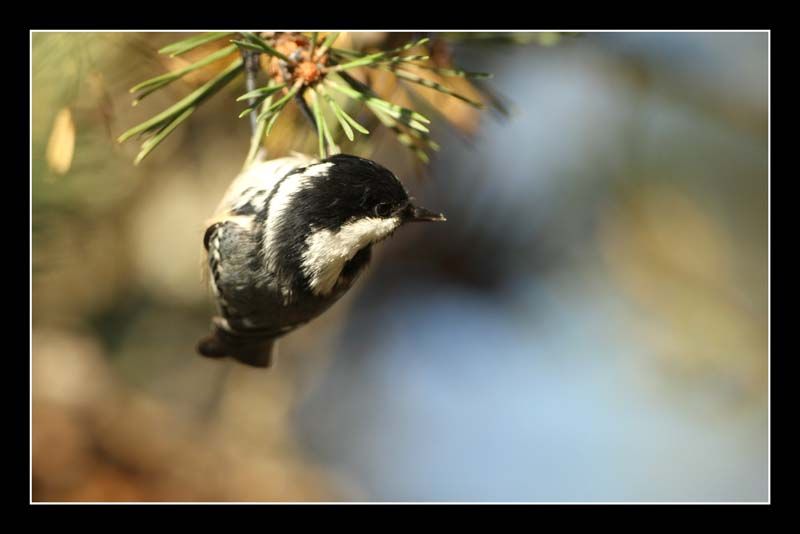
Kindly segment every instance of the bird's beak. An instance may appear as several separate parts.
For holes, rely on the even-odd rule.
[[[419,207],[410,204],[406,209],[404,213],[404,222],[423,222],[428,221],[432,222],[447,221],[444,215]]]

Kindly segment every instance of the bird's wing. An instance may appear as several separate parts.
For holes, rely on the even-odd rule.
[[[281,333],[282,315],[275,312],[280,310],[283,297],[272,281],[258,274],[258,265],[262,260],[258,250],[260,246],[253,230],[254,216],[233,216],[226,220],[213,224],[206,232],[204,241],[207,248],[207,261],[209,277],[209,284],[217,300],[220,314],[231,331],[276,335]]]
[[[204,244],[207,254],[208,271],[210,275],[209,283],[219,305],[220,311],[224,317],[230,316],[231,309],[227,301],[226,295],[222,291],[222,282],[221,278],[223,270],[220,263],[222,263],[220,237],[225,226],[233,223],[226,222],[218,222],[209,226],[206,231],[204,237]]]

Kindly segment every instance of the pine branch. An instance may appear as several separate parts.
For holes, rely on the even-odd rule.
[[[317,135],[320,155],[339,151],[333,132],[340,132],[352,142],[355,130],[367,136],[371,133],[350,115],[329,90],[345,100],[367,108],[379,122],[394,132],[398,141],[424,161],[429,160],[425,150],[438,150],[438,146],[430,137],[430,120],[418,111],[398,105],[357,80],[349,73],[364,69],[375,69],[387,72],[404,82],[419,85],[465,102],[478,109],[484,108],[484,103],[457,93],[442,83],[414,73],[409,66],[429,71],[440,77],[459,77],[478,81],[491,77],[488,73],[472,72],[460,69],[439,60],[435,63],[426,47],[430,40],[427,36],[389,50],[368,52],[334,47],[341,32],[332,32],[322,36],[318,32],[300,33],[210,32],[186,38],[162,48],[160,52],[174,57],[224,39],[230,41],[228,46],[215,50],[188,66],[147,80],[133,87],[130,92],[137,94],[134,105],[150,94],[191,73],[240,50],[240,56],[210,80],[172,106],[120,135],[118,141],[123,142],[136,135],[147,136],[136,159],[137,164],[181,124],[185,122],[203,102],[226,86],[242,71],[245,75],[245,92],[235,100],[246,100],[248,106],[239,116],[249,116],[251,139],[245,165],[252,162],[282,111],[293,100]],[[257,88],[258,75],[263,69],[268,76],[268,84]],[[492,93],[481,91],[489,102],[498,107],[499,101]],[[267,56],[269,68],[262,68],[262,54]]]

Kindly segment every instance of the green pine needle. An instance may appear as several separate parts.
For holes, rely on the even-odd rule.
[[[254,160],[260,146],[262,139],[268,135],[267,122],[266,120],[256,121],[256,128],[252,135],[249,149],[243,168],[246,168],[250,166]],[[262,103],[262,109],[265,110],[271,106],[272,96],[267,96]],[[277,112],[274,117],[277,117]]]
[[[428,42],[428,38],[417,39],[390,50],[368,53],[332,47],[341,32],[331,32],[321,42],[319,32],[309,32],[311,41],[309,53],[313,61],[318,61],[327,53],[331,59],[321,81],[308,86],[313,121],[316,128],[319,153],[322,158],[340,151],[325,116],[324,101],[346,137],[352,142],[355,137],[354,130],[366,135],[371,133],[344,110],[345,106],[341,104],[327,91],[326,86],[368,108],[382,124],[394,132],[399,142],[408,148],[426,164],[430,158],[425,150],[439,151],[439,145],[430,138],[429,120],[425,115],[383,99],[368,86],[349,75],[346,71],[360,67],[381,69],[393,73],[398,79],[423,86],[463,101],[476,108],[484,108],[483,104],[459,94],[442,84],[404,69],[403,65],[413,65],[440,75],[480,80],[490,78],[491,74],[436,66],[430,63],[428,55],[401,55],[405,52]],[[159,52],[174,57],[211,42],[231,36],[230,45],[215,51],[186,67],[143,81],[129,90],[136,95],[134,106],[143,98],[188,74],[236,52],[237,48],[259,52],[292,64],[297,63],[274,48],[272,38],[266,40],[252,32],[210,32],[189,37],[164,47]],[[124,132],[117,140],[123,142],[136,135],[147,135],[134,162],[139,163],[195,111],[200,104],[234,79],[243,69],[243,60],[240,56],[215,77],[160,113]],[[241,95],[235,101],[248,101],[248,107],[239,114],[239,118],[259,112],[244,167],[252,164],[264,139],[268,136],[285,106],[299,94],[305,83],[299,79],[291,86],[285,83],[264,86]],[[501,107],[490,94],[488,102],[493,107]],[[280,91],[286,92],[278,99]]]
[[[268,137],[271,130],[273,126],[277,120],[280,114],[280,111],[274,113],[270,119],[267,124],[265,133],[265,137]]]
[[[176,128],[196,110],[196,105],[188,108],[154,136],[147,140],[142,146],[141,150],[134,161],[134,165],[137,165]]]
[[[366,55],[365,53],[356,50],[346,49],[337,47],[335,48],[331,48],[331,54],[336,55],[346,56],[353,57],[362,57]]]
[[[350,115],[346,113],[344,109],[337,105],[342,115],[347,122],[355,129],[361,133],[365,135],[369,135],[369,131],[354,119]]]
[[[337,102],[325,91],[323,86],[319,85],[317,89],[323,96],[339,122],[343,130],[350,141],[354,140],[353,128],[366,135],[369,135],[369,131],[367,130],[345,112]]]
[[[408,63],[418,61],[423,61],[429,59],[429,56],[425,55],[400,56],[390,57],[380,57],[376,55],[363,57],[346,63],[335,65],[328,69],[331,72],[338,72],[358,67],[375,67],[387,65],[394,65],[402,63]]]
[[[212,32],[190,37],[176,42],[159,49],[159,53],[164,54],[169,54],[171,58],[182,54],[203,45],[233,34],[235,32]]]
[[[252,112],[262,101],[278,91],[286,87],[286,83],[283,83],[275,85],[269,85],[256,89],[241,96],[236,99],[238,101],[254,99],[255,100],[252,105],[251,105],[239,114],[239,118],[242,118]]]
[[[403,70],[395,69],[386,69],[392,71],[394,75],[401,79],[430,88],[458,99],[476,108],[481,109],[485,106],[482,103],[475,101],[457,93],[450,89],[436,82],[419,76]]]
[[[298,92],[302,85],[302,81],[298,80],[288,92],[280,99],[264,111],[257,117],[257,121],[263,120],[274,112],[279,110],[283,108],[294,95]]]
[[[430,40],[427,36],[416,41],[412,41],[400,47],[387,51],[386,54],[395,55],[401,52],[406,51],[412,48],[423,45],[430,41]]]
[[[182,77],[219,59],[221,59],[235,52],[237,46],[231,45],[207,56],[201,60],[191,64],[182,69],[170,72],[150,79],[140,83],[130,89],[129,92],[134,93],[141,92],[134,101],[132,105],[137,105],[144,97]]]
[[[283,88],[288,84],[285,83],[274,85],[270,85],[259,88],[245,94],[237,98],[236,101],[247,100],[253,98],[264,98],[278,91]]]
[[[426,37],[392,50],[379,52],[361,56],[351,61],[336,65],[328,70],[338,72],[364,66],[376,65],[388,61],[399,61],[402,56],[398,56],[398,54],[405,51],[425,43],[430,40]],[[421,56],[415,56],[418,58]]]
[[[120,143],[137,134],[142,133],[156,129],[164,122],[169,120],[180,114],[186,109],[196,104],[214,94],[223,86],[233,79],[237,75],[241,69],[243,62],[241,58],[237,58],[223,71],[214,78],[188,95],[177,103],[155,116],[123,133],[118,139]]]
[[[355,100],[363,102],[372,109],[379,108],[393,118],[411,127],[427,133],[428,129],[423,123],[430,123],[429,119],[417,112],[386,101],[380,98],[370,90],[360,92],[352,87],[343,85],[329,80],[328,85],[345,95]]]
[[[274,113],[267,124],[266,130],[265,133],[265,137],[268,136],[273,126],[277,120],[280,114],[280,112],[279,111]]]
[[[335,143],[329,127],[320,106],[320,111],[322,118],[322,125],[324,136],[328,145],[328,154],[336,154],[340,153],[340,149]]]
[[[351,61],[330,67],[328,70],[332,72],[338,72],[364,66],[375,65],[386,60],[385,53],[377,53],[375,54],[367,55]]]
[[[320,108],[316,94],[312,92],[312,106],[316,127],[318,139],[319,153],[320,159],[324,159],[326,157],[326,153],[324,141],[323,124],[324,120],[322,116]]]
[[[399,142],[412,151],[419,159],[425,163],[429,163],[429,156],[416,144],[411,136],[400,128],[397,122],[390,117],[379,110],[374,112],[377,118],[388,128],[394,131]]]
[[[292,60],[271,46],[264,40],[252,32],[243,32],[243,35],[249,42],[237,41],[231,41],[239,45],[253,49],[281,59],[289,63],[293,63]]]
[[[335,154],[340,153],[340,149],[336,144],[334,140],[329,127],[327,121],[324,116],[324,111],[319,98],[318,99],[318,94],[314,93],[313,97],[315,102],[318,102],[319,112],[322,119],[322,125],[324,136],[328,145],[328,150],[329,154]]]
[[[315,55],[315,51],[317,43],[318,37],[318,32],[312,32],[311,41],[311,47],[309,53],[309,57],[314,59]]]
[[[155,135],[143,144],[143,150],[137,158],[136,163],[140,162],[154,148],[196,109],[200,103],[214,94],[231,81],[241,71],[243,63],[242,58],[238,58],[214,78],[172,106],[144,122],[128,130],[118,137],[118,142],[123,142],[135,135],[148,132],[157,131]]]
[[[333,32],[329,34],[323,42],[321,47],[317,50],[315,59],[322,57],[328,50],[338,37],[340,34],[340,32]]]
[[[429,70],[439,75],[451,77],[462,77],[470,79],[488,79],[493,77],[493,74],[489,73],[465,71],[465,70],[454,68],[448,68],[438,67],[426,64],[415,64],[415,66],[426,70]]]

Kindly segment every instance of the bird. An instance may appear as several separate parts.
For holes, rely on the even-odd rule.
[[[298,152],[289,156],[253,163],[234,179],[206,226],[203,242],[206,253],[209,284],[214,295],[219,313],[212,318],[210,334],[199,341],[196,352],[210,358],[230,358],[252,367],[270,367],[277,340],[321,315],[349,290],[370,261],[373,246],[389,237],[400,227],[408,223],[446,221],[444,215],[417,206],[395,174],[375,161],[348,154],[336,154],[321,160]]]

